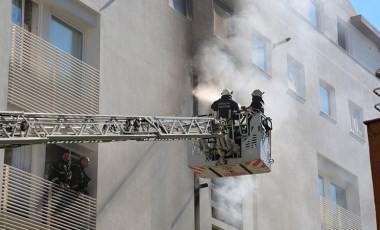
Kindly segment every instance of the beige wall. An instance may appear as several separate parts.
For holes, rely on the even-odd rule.
[[[113,1],[109,6],[101,11],[101,46],[100,59],[101,84],[100,113],[105,114],[188,116],[192,116],[192,110],[190,50],[191,22],[181,14],[170,8],[167,1]],[[162,142],[132,142],[112,144],[100,144],[98,154],[98,208],[97,229],[104,229],[109,228],[116,229],[194,229],[193,188],[193,175],[187,166],[187,142],[174,141]]]
[[[7,97],[8,73],[9,55],[0,55],[0,111],[4,111],[7,110]],[[0,54],[8,54],[10,49],[10,27],[9,23],[0,23]],[[9,22],[11,17],[10,6],[11,8],[11,1],[7,1],[2,3],[0,9],[0,20],[3,22]],[[0,150],[0,178],[2,178],[3,167],[4,157],[4,150]],[[0,185],[1,188],[1,182]]]

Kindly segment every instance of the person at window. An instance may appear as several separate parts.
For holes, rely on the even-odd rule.
[[[59,185],[62,188],[68,188],[70,184],[71,176],[72,178],[71,165],[71,154],[68,152],[64,152],[60,160],[53,162],[49,170],[49,180],[54,183]]]
[[[224,89],[221,94],[221,98],[217,100],[211,105],[211,109],[216,112],[216,116],[218,119],[222,118],[226,120],[227,122],[227,127],[228,135],[232,140],[233,138],[233,129],[235,121],[239,118],[237,111],[238,112],[239,111],[239,107],[238,103],[233,100],[232,97],[233,91],[232,91],[228,89]]]
[[[71,168],[72,170],[72,177],[70,185],[70,188],[74,190],[76,192],[76,196],[78,197],[82,194],[89,195],[88,191],[86,189],[88,186],[89,181],[90,183],[91,178],[86,174],[85,169],[90,165],[90,161],[89,157],[83,156],[82,156],[77,164],[73,164]]]
[[[63,194],[58,191],[62,191],[69,188],[70,182],[72,176],[71,167],[71,154],[66,150],[62,155],[60,159],[52,163],[49,169],[48,174],[48,179],[55,185],[61,189],[57,189],[53,187],[49,187],[49,190],[45,190],[42,198],[43,208],[43,223],[47,223],[48,207],[48,202],[52,202],[52,213],[56,213],[60,212],[68,207],[71,202],[64,199],[62,195]],[[51,199],[53,201],[48,201]]]
[[[262,90],[257,89],[253,91],[251,95],[252,95],[252,100],[250,106],[246,108],[247,111],[252,112],[259,112],[264,113],[264,102],[262,97],[264,93],[264,92],[260,91]]]

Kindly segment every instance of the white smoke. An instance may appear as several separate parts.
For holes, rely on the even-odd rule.
[[[262,9],[253,1],[242,1],[245,6],[238,6],[237,14],[229,18],[226,23],[233,22],[234,28],[234,32],[233,36],[226,38],[222,41],[218,38],[213,39],[203,44],[198,50],[195,56],[194,61],[197,74],[199,78],[198,86],[193,92],[199,101],[201,105],[199,110],[202,111],[202,105],[208,109],[213,101],[219,98],[222,90],[226,88],[234,91],[233,97],[239,104],[247,106],[251,100],[251,94],[254,89],[260,89],[266,92],[264,96],[264,100],[270,103],[278,100],[271,91],[274,92],[280,87],[278,84],[262,84],[266,79],[256,76],[259,70],[252,62],[252,36],[256,30],[263,31],[273,30],[270,28],[264,28],[268,23],[264,21],[264,16],[260,17],[261,12],[268,9],[276,10],[276,5],[268,1],[267,9]],[[211,188],[220,194],[225,194],[225,197],[220,197],[218,202],[211,201],[223,211],[214,214],[214,218],[236,227],[241,225],[242,219],[247,223],[247,220],[239,209],[243,208],[245,213],[248,210],[255,209],[253,203],[256,203],[256,180],[254,176],[242,176],[235,178],[220,178],[220,186],[214,186]],[[288,37],[288,34],[283,34],[283,36],[274,38],[268,38],[276,43]],[[286,110],[292,110],[285,105],[276,105],[276,107],[283,106],[283,117],[285,123],[285,116]],[[242,207],[246,203],[251,203],[253,207],[247,209]],[[271,187],[275,188],[277,187],[274,183]],[[256,212],[252,211],[252,218]],[[275,200],[280,199],[276,196]],[[278,46],[283,45],[278,43]]]
[[[238,229],[242,229],[252,218],[246,219],[245,216],[252,216],[253,212],[250,214],[247,213],[247,205],[251,205],[251,211],[255,202],[256,197],[255,192],[256,191],[255,186],[253,182],[252,177],[248,176],[241,176],[237,177],[229,177],[214,179],[211,188],[211,197],[213,204],[213,210],[212,214],[213,218],[234,227]]]

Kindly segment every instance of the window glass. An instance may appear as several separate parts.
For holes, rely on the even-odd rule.
[[[342,20],[338,19],[337,25],[338,35],[338,45],[342,47],[343,49],[347,50],[347,29],[345,24]]]
[[[346,193],[345,189],[344,189],[337,185],[333,183],[330,183],[330,189],[329,187],[330,193],[330,200],[334,203],[346,209],[347,208],[346,199]]]
[[[305,97],[305,81],[304,70],[303,65],[298,62],[289,56],[288,57],[288,64],[287,62],[288,68],[288,88],[297,94],[302,97]]]
[[[320,88],[320,104],[321,108],[320,108],[322,112],[326,114],[331,116],[330,96],[330,91],[325,87],[321,85]]]
[[[180,12],[184,15],[186,16],[187,13],[186,0],[173,0],[173,5],[174,9],[175,9]]]
[[[17,25],[22,26],[22,1],[20,0],[12,0],[12,22]]]
[[[257,36],[253,36],[252,41],[252,61],[255,65],[264,70],[267,70],[266,59],[266,46],[264,41],[258,37]]]
[[[192,0],[169,0],[169,6],[171,7],[182,14],[183,15],[190,19],[191,19],[192,15]]]
[[[323,178],[320,176],[318,176],[319,193],[321,197],[324,197],[324,189]]]
[[[82,59],[82,52],[83,34],[79,31],[64,22],[53,16],[52,19],[51,23],[50,38],[50,42],[57,47],[61,49],[75,57],[79,59]]]
[[[357,106],[352,103],[349,103],[350,119],[351,131],[361,137],[364,137],[363,116],[363,114],[361,109]]]
[[[317,4],[314,2],[310,2],[309,9],[309,19],[310,23],[314,25],[315,27],[319,27],[319,10]]]

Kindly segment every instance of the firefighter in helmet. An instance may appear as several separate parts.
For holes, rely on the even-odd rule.
[[[250,105],[247,109],[247,111],[259,112],[264,113],[264,102],[262,97],[264,93],[264,92],[260,91],[262,90],[257,89],[253,91],[251,95],[252,95],[252,100]]]
[[[237,112],[239,111],[239,107],[238,103],[233,100],[232,97],[233,91],[232,91],[228,89],[224,89],[221,94],[221,98],[216,101],[211,105],[211,109],[216,112],[216,116],[218,119],[221,118],[225,119],[227,121],[227,125],[228,135],[232,140],[233,138],[233,133],[234,121],[238,119],[238,115]]]

